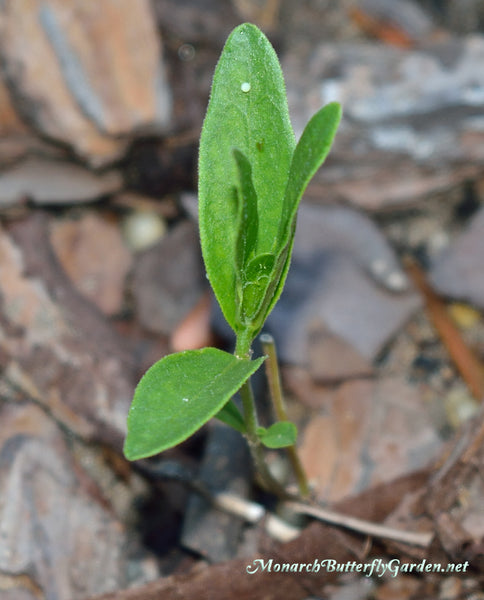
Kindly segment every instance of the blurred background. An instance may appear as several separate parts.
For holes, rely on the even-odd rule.
[[[289,409],[299,426],[301,456],[320,502],[336,502],[427,466],[465,421],[478,413],[484,394],[484,208],[484,1],[478,0],[139,0],[3,0],[0,4],[0,432],[0,596],[2,600],[83,599],[188,570],[198,563],[215,563],[258,552],[258,531],[201,506],[183,481],[203,476],[207,485],[250,497],[250,466],[244,447],[220,427],[210,426],[190,442],[163,455],[155,465],[133,468],[121,458],[126,416],[136,381],[152,363],[169,352],[212,345],[231,349],[232,337],[208,290],[200,253],[197,229],[197,148],[214,69],[226,37],[239,22],[254,22],[268,35],[281,60],[296,137],[314,112],[331,100],[342,102],[344,118],[329,159],[310,184],[301,207],[292,269],[284,293],[266,326],[278,345]],[[423,597],[423,584],[431,597],[453,599],[480,588],[477,578],[423,581],[408,576],[391,582],[347,579],[337,585],[321,584],[321,594],[330,599]],[[469,497],[460,525],[475,541],[484,536],[480,486]],[[213,457],[226,453],[238,469],[223,469]],[[285,470],[279,454],[273,454],[274,469]]]

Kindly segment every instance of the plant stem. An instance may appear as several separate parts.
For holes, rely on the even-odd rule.
[[[241,332],[243,333],[237,334],[235,351],[234,353],[237,358],[250,358],[251,354],[251,348],[252,338],[248,335],[246,331]]]
[[[275,494],[282,499],[293,498],[273,476],[270,472],[265,461],[264,454],[264,450],[257,435],[258,424],[252,387],[249,380],[241,387],[240,392],[242,402],[245,422],[247,430],[246,435],[252,457],[254,461],[256,470],[260,478],[264,488]]]
[[[288,421],[288,418],[283,397],[276,349],[274,340],[272,336],[268,334],[261,334],[260,339],[264,353],[267,354],[266,369],[270,393],[276,416],[279,421]],[[308,497],[310,493],[310,489],[304,469],[300,461],[295,445],[292,445],[286,448],[287,454],[298,483],[299,490],[302,497]]]
[[[257,417],[251,383],[250,385],[250,379],[244,383],[240,391],[243,407],[244,419],[247,430],[249,441],[252,441],[257,438],[257,428],[258,426]]]

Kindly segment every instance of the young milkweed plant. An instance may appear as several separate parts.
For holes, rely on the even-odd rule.
[[[261,447],[279,448],[293,445],[297,434],[295,426],[286,420],[279,421],[267,429],[259,427],[249,378],[264,363],[265,355],[252,360],[251,345],[281,294],[288,271],[295,232],[297,208],[305,188],[328,154],[341,117],[341,109],[337,103],[328,104],[311,117],[297,145],[290,121],[282,71],[274,50],[262,32],[253,24],[241,24],[229,35],[216,68],[207,112],[201,134],[199,157],[199,223],[202,252],[208,278],[225,317],[236,336],[235,354],[231,354],[215,348],[185,351],[164,357],[148,370],[137,386],[127,420],[128,432],[124,447],[125,456],[132,461],[151,456],[184,441],[214,416],[246,435],[260,474],[267,480],[270,476],[261,457]],[[241,414],[231,398],[240,389],[243,410]]]

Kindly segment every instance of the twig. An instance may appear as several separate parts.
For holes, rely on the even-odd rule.
[[[286,505],[291,509],[298,513],[314,517],[322,521],[372,536],[385,539],[390,539],[394,541],[411,545],[427,548],[430,544],[434,535],[434,533],[407,532],[374,523],[354,517],[348,516],[319,507],[296,502],[290,502]]]
[[[270,393],[277,419],[280,421],[289,421],[283,398],[278,362],[275,344],[273,337],[268,334],[261,334],[260,339],[264,353],[267,354],[266,366],[266,370]],[[301,463],[295,446],[291,445],[286,449],[292,468],[297,480],[300,493],[302,497],[308,497],[310,493],[308,482],[304,469]]]
[[[214,507],[235,516],[241,517],[241,518],[250,523],[255,523],[262,519],[265,513],[265,508],[261,505],[255,502],[252,502],[233,494],[224,492],[220,492],[211,498]]]
[[[200,600],[225,600],[237,597],[237,600],[251,600],[262,597],[266,600],[296,600],[320,594],[322,586],[334,581],[340,575],[335,571],[320,571],[315,578],[314,573],[295,573],[283,570],[277,572],[266,569],[255,576],[247,576],[247,565],[255,558],[269,561],[277,551],[277,563],[304,563],[313,562],[314,558],[330,550],[332,559],[338,564],[356,559],[353,551],[335,528],[316,526],[304,529],[298,539],[285,544],[277,544],[273,550],[249,558],[245,557],[208,566],[202,569],[196,567],[188,573],[164,576],[141,587],[107,593],[89,600],[179,600],[183,598],[196,598]],[[350,511],[359,506],[364,519],[373,519],[388,516],[397,508],[400,499],[404,494],[418,492],[425,486],[429,474],[427,470],[402,477],[347,499],[338,504],[338,510]],[[442,554],[429,548],[428,562],[441,562]],[[392,555],[404,560],[408,554],[398,549]]]
[[[230,493],[222,492],[214,494],[201,482],[179,464],[169,461],[164,461],[159,465],[151,465],[147,463],[138,465],[148,476],[178,481],[188,486],[218,509],[253,523],[258,522],[266,513],[272,524],[274,515],[267,513],[265,507],[258,503],[252,502]],[[284,505],[295,512],[313,517],[325,522],[375,537],[383,538],[420,547],[428,547],[433,537],[432,533],[407,532],[374,523],[370,521],[349,516],[317,506],[294,501],[287,501]],[[292,540],[297,531],[291,528],[290,535]]]
[[[407,272],[424,297],[428,313],[450,356],[475,399],[481,402],[484,398],[484,371],[482,363],[465,343],[460,332],[449,316],[444,303],[431,288],[427,282],[423,271],[413,259],[407,258],[406,263]]]

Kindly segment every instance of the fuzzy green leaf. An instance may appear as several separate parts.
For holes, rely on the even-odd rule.
[[[268,278],[271,274],[274,267],[275,259],[274,254],[268,253],[264,253],[256,256],[248,263],[244,271],[244,278],[246,281],[255,282],[261,279]]]
[[[229,400],[223,407],[214,417],[221,421],[243,434],[247,431],[244,420],[239,410],[233,400]]]
[[[250,327],[255,318],[257,317],[264,305],[264,301],[267,295],[269,289],[274,279],[273,270],[275,258],[273,254],[262,254],[252,259],[246,267],[243,273],[244,282],[242,292],[241,315],[241,322],[246,324]]]
[[[275,242],[278,255],[277,259],[279,278],[266,314],[270,314],[282,292],[290,265],[296,227],[296,216],[299,203],[308,184],[326,158],[332,145],[341,117],[341,106],[337,103],[330,103],[318,111],[310,120],[306,126],[296,147],[292,160],[284,201],[283,213],[281,218],[279,233]]]
[[[246,265],[249,261],[251,255],[256,248],[258,233],[258,218],[257,195],[253,186],[251,166],[246,156],[239,149],[234,149],[234,157],[236,161],[239,174],[238,205],[238,222],[236,258],[237,260],[237,267],[240,272],[244,271]]]
[[[268,428],[259,428],[258,432],[258,436],[262,444],[269,448],[274,449],[281,448],[293,445],[296,441],[297,437],[297,429],[294,423],[287,421],[280,421],[275,423]]]
[[[291,226],[291,230],[289,233],[289,242],[282,250],[278,256],[276,266],[276,283],[274,286],[272,296],[266,308],[266,317],[270,314],[282,293],[287,276],[289,270],[294,242],[295,223]],[[257,334],[263,325],[263,322],[257,331]]]
[[[237,321],[238,309],[236,287],[238,212],[234,197],[241,194],[238,168],[232,150],[237,149],[246,157],[251,169],[251,178],[258,204],[258,233],[255,255],[273,251],[273,244],[278,235],[283,209],[283,202],[295,141],[289,118],[284,82],[278,59],[268,40],[258,28],[250,24],[243,24],[236,28],[228,38],[215,72],[210,100],[201,134],[199,162],[199,218],[201,242],[207,274],[226,319],[235,331],[241,326]]]
[[[294,223],[299,203],[308,184],[326,158],[330,150],[341,118],[341,106],[334,102],[325,106],[314,115],[307,124],[295,149],[291,164],[287,186],[285,193],[283,211],[278,239],[282,244],[281,250],[289,241],[294,232],[292,225]]]
[[[124,447],[125,456],[131,461],[154,455],[185,440],[220,411],[230,398],[261,365],[265,357],[254,360],[242,359],[214,348],[205,348],[201,350],[192,350],[170,355],[155,363],[146,373],[137,386],[128,416],[128,432]]]
[[[277,257],[272,275],[272,280],[268,285],[265,296],[259,307],[256,321],[254,321],[252,331],[257,334],[263,323],[274,307],[282,292],[290,264],[296,226],[296,215],[300,200],[309,182],[324,161],[330,150],[341,118],[341,106],[336,103],[330,103],[313,116],[308,123],[295,149],[291,165],[284,201],[283,211],[279,227],[279,233],[273,243]],[[251,290],[252,295],[256,295],[256,291]]]

